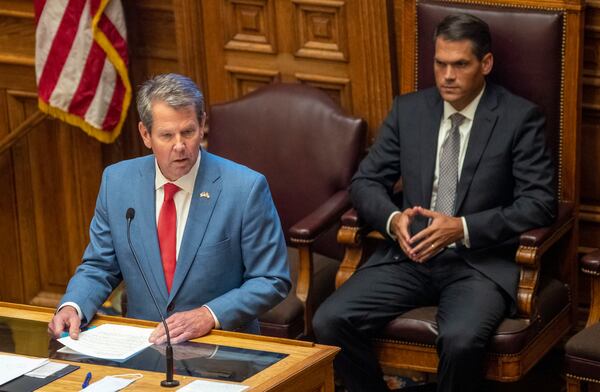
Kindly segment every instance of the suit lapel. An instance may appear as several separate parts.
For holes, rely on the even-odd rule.
[[[430,208],[434,172],[435,168],[438,138],[440,123],[443,112],[443,102],[438,93],[429,95],[427,100],[428,106],[427,115],[422,117],[419,133],[421,180],[422,197],[421,204],[424,208]]]
[[[185,278],[194,260],[198,248],[202,242],[205,234],[215,206],[219,198],[222,186],[220,170],[216,163],[214,156],[203,150],[200,165],[196,179],[190,207],[177,261],[177,265],[169,298],[169,303],[175,297]]]
[[[497,120],[498,115],[495,111],[498,103],[497,93],[491,83],[489,83],[477,109],[471,130],[457,191],[456,210],[454,211],[459,211],[467,193],[478,165],[491,135]]]
[[[134,242],[134,246],[141,243],[143,246],[144,255],[140,261],[144,271],[150,271],[150,282],[154,281],[155,288],[154,293],[158,293],[165,302],[167,298],[167,291],[162,264],[157,234],[156,215],[155,186],[155,159],[147,159],[146,163],[140,169],[140,185],[136,192],[136,203],[139,207],[137,211],[135,220],[140,221],[138,226],[140,234],[139,240]]]

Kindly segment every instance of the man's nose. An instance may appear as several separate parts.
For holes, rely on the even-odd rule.
[[[455,78],[455,71],[453,67],[451,66],[447,66],[445,71],[444,78],[448,80],[454,80]]]
[[[174,141],[173,149],[178,150],[185,149],[185,142],[182,136],[180,135],[176,135]]]

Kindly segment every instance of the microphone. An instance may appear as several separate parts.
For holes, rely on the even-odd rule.
[[[131,241],[130,232],[131,223],[135,216],[135,209],[129,207],[126,212],[127,226],[127,235],[128,243],[136,264],[140,272],[145,284],[157,310],[165,330],[166,336],[166,379],[159,384],[163,387],[175,387],[179,385],[179,381],[173,379],[174,369],[173,351],[170,340],[170,333],[167,324],[149,284],[135,251]]]

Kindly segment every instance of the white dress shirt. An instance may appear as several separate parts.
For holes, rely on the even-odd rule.
[[[457,112],[463,115],[465,119],[459,127],[460,139],[460,147],[458,161],[458,180],[460,180],[461,172],[465,157],[475,113],[485,89],[485,85],[478,95],[462,110],[458,111],[449,103],[444,101],[443,115],[440,124],[438,135],[437,149],[432,188],[432,192],[430,206],[430,210],[434,210],[436,203],[438,190],[439,176],[439,166],[440,152],[443,144],[448,136],[451,126],[450,116]],[[468,228],[465,218],[461,216],[464,237],[462,241],[466,247],[470,247]],[[396,237],[390,232],[390,227],[392,219],[395,215],[400,213],[400,211],[395,211],[389,217],[387,221],[387,231],[389,236]],[[451,243],[451,247],[456,246]]]

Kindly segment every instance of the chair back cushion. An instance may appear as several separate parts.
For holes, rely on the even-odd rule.
[[[235,101],[214,105],[210,111],[208,145],[209,151],[247,166],[265,175],[267,179],[281,220],[285,235],[289,241],[288,229],[319,206],[335,193],[348,187],[352,176],[356,169],[362,152],[366,128],[364,121],[344,114],[339,106],[325,93],[315,88],[300,84],[272,84],[251,93]],[[326,244],[318,243],[315,250],[330,257],[340,257],[340,251],[334,237]]]

